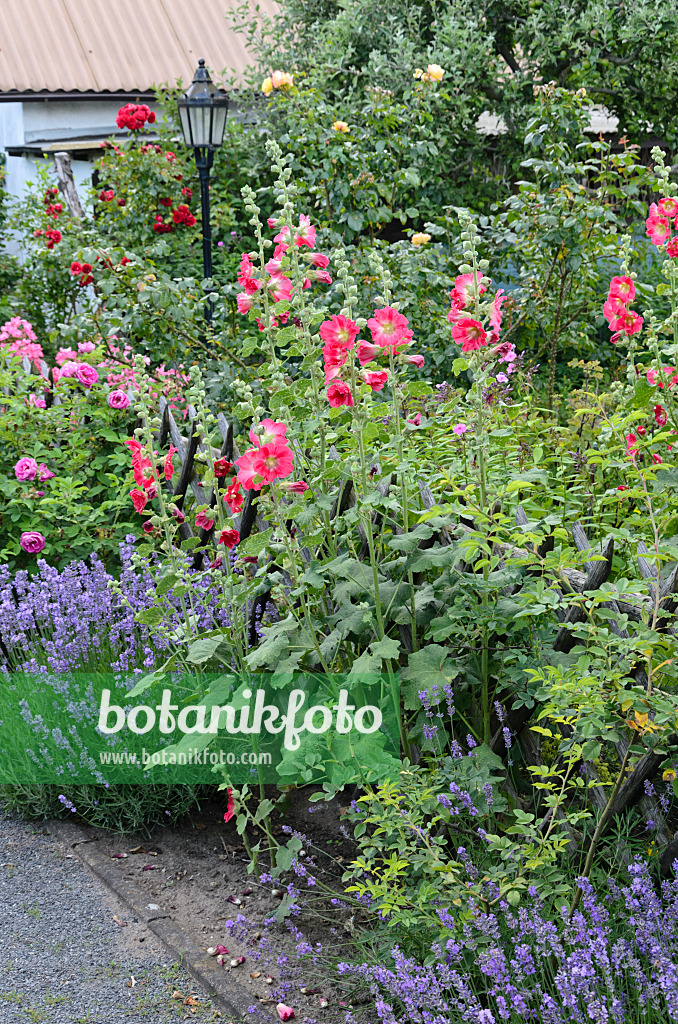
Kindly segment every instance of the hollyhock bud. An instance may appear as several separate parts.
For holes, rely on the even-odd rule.
[[[14,470],[16,478],[22,482],[30,481],[34,480],[38,472],[38,464],[34,458],[26,457],[22,457],[15,465]]]
[[[405,361],[414,365],[418,368],[423,368],[425,360],[423,355],[419,354],[408,354],[404,356]]]
[[[295,1018],[295,1014],[293,1009],[285,1004],[281,1002],[277,1004],[276,1008],[281,1021],[286,1022]]]
[[[45,548],[46,542],[44,536],[40,533],[36,531],[28,531],[21,534],[19,542],[22,549],[29,554],[37,554]]]
[[[280,485],[281,489],[288,493],[303,494],[309,489],[309,485],[304,481],[292,481],[290,482],[282,482]]]
[[[129,408],[130,400],[126,393],[120,389],[116,389],[109,394],[108,399],[108,404],[111,409],[123,410]]]

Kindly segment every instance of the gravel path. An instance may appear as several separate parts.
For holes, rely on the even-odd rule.
[[[39,825],[0,816],[0,1024],[39,1022],[46,1024],[164,1024],[188,1019],[206,1024],[222,1017],[162,948],[153,934],[120,906],[92,876]],[[189,1002],[171,998],[179,990]],[[117,924],[114,915],[126,925]]]

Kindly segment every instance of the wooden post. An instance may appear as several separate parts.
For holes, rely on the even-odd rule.
[[[55,168],[59,189],[63,195],[66,205],[71,216],[79,220],[83,220],[83,211],[74,181],[70,155],[64,151],[54,152]]]

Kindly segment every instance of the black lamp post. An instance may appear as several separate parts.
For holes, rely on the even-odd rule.
[[[194,149],[196,165],[200,179],[204,277],[209,280],[212,276],[212,244],[210,218],[209,178],[216,148],[222,146],[229,103],[228,95],[215,87],[205,66],[205,59],[200,59],[191,86],[177,101],[182,131],[186,145]],[[211,322],[213,309],[211,299],[208,295],[205,311],[206,320]]]

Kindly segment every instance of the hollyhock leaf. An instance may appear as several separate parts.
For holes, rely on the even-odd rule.
[[[632,407],[638,409],[646,407],[652,397],[657,390],[644,380],[638,380],[635,382],[634,395],[632,402]]]
[[[143,609],[135,614],[135,620],[145,625],[156,626],[165,620],[165,614],[162,608],[156,607],[150,607],[152,608]]]
[[[193,664],[201,664],[211,659],[222,642],[218,636],[217,638],[202,638],[194,641],[188,649],[187,660]]]
[[[169,574],[160,580],[156,587],[156,594],[159,596],[163,596],[173,589],[178,580],[177,576],[173,574]]]
[[[454,360],[452,366],[453,373],[457,376],[462,373],[468,370],[469,365],[467,361],[461,357]]]
[[[417,398],[427,396],[432,394],[433,390],[430,385],[423,381],[412,381],[406,385],[405,389],[411,398],[412,397]]]
[[[385,660],[394,659],[398,659],[401,648],[400,642],[386,637],[384,639],[371,644],[370,649],[372,655],[377,656]]]
[[[266,548],[270,542],[270,540],[274,529],[270,528],[260,533],[252,534],[245,540],[240,542],[239,549],[239,555],[258,555],[260,551]]]

